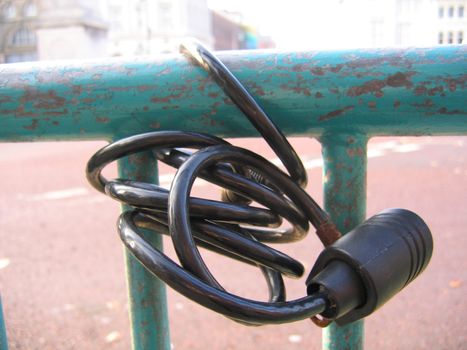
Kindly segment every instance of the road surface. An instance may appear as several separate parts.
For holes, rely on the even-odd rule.
[[[85,182],[84,169],[87,160],[104,142],[63,143],[0,144],[1,197],[0,202],[0,286],[6,318],[10,349],[80,349],[129,349],[129,327],[121,243],[114,228],[120,206],[94,190]],[[467,349],[467,253],[467,138],[463,137],[379,138],[370,141],[368,173],[368,217],[387,207],[403,207],[413,210],[423,217],[432,229],[435,242],[434,257],[425,273],[376,313],[370,316],[366,324],[366,349]],[[307,320],[285,325],[250,328],[242,326],[199,306],[169,289],[169,309],[173,349],[320,349],[320,331]],[[266,286],[257,270],[208,253],[202,253],[214,274],[229,291],[248,297],[265,300]],[[293,143],[301,154],[309,173],[308,191],[321,203],[321,160],[319,143],[310,139],[294,139]],[[321,248],[316,238],[310,235],[304,241],[281,248],[304,263],[308,272]],[[273,155],[260,141],[243,139],[233,141],[238,145],[253,149],[272,159]],[[304,278],[288,284],[288,298],[304,296]],[[168,186],[174,170],[163,167],[161,182]],[[204,193],[213,191],[204,183],[200,183],[195,191]],[[173,257],[170,241],[165,241],[166,250]]]

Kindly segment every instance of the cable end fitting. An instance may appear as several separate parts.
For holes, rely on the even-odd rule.
[[[403,209],[388,209],[372,217],[325,249],[318,258],[306,282],[308,295],[320,292],[326,294],[329,301],[329,307],[320,315],[325,318],[335,320],[337,324],[342,325],[358,320],[372,313],[401,290],[421,273],[426,267],[431,258],[433,247],[433,242],[430,230],[423,220],[413,212]]]

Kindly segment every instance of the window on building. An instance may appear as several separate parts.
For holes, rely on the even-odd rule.
[[[29,2],[24,6],[23,11],[24,16],[29,17],[33,17],[37,15],[37,8],[34,2]]]
[[[451,19],[454,15],[454,7],[452,6],[450,6],[448,10],[448,15]]]
[[[459,31],[458,33],[457,42],[458,44],[462,44],[463,42],[463,31]]]
[[[458,16],[462,18],[463,16],[464,18],[464,6],[459,6],[458,11]]]
[[[172,5],[173,4],[168,1],[162,1],[158,3],[157,20],[158,25],[162,30],[163,31],[170,30],[173,26],[173,18]]]
[[[443,7],[439,7],[438,12],[438,16],[439,18],[443,18],[444,16],[444,9]]]
[[[453,32],[449,32],[448,34],[448,38],[447,40],[448,44],[453,44]]]
[[[38,57],[36,52],[24,52],[22,53],[18,53],[10,54],[6,55],[5,59],[5,63],[27,62],[33,61],[37,61]]]
[[[438,37],[438,42],[439,44],[443,44],[444,38],[443,32],[439,32]]]
[[[36,38],[35,33],[23,27],[23,28],[18,29],[14,34],[11,42],[12,46],[31,46],[36,45]]]
[[[14,4],[7,4],[3,9],[3,13],[4,17],[9,19],[14,18],[15,18],[17,14],[16,10],[16,6],[15,8]]]

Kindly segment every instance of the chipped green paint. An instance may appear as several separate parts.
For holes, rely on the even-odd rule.
[[[147,270],[125,249],[126,268],[130,309],[130,313],[132,348],[136,350],[150,349],[165,350],[170,350],[170,341],[167,308],[165,284]],[[158,179],[157,166],[157,162],[150,151],[136,154],[119,161],[119,175],[123,178],[156,183]],[[155,248],[162,249],[162,240],[161,235],[152,234],[145,237]],[[127,208],[123,205],[122,210]]]
[[[249,52],[235,53],[219,53],[220,57],[270,114],[280,128],[288,134],[305,134],[317,136],[323,133],[350,130],[371,135],[451,134],[467,130],[467,116],[465,87],[467,80],[467,50],[465,45],[424,49],[370,50],[294,53]],[[130,62],[119,59],[91,62],[57,62],[29,64],[0,65],[0,140],[101,139],[111,139],[115,134],[126,135],[161,129],[182,129],[194,131],[207,131],[222,136],[254,136],[258,134],[202,69],[195,67],[181,56],[161,56],[153,59],[136,59]]]
[[[366,175],[367,153],[367,136],[356,133],[343,133],[341,134],[326,134],[320,137],[323,157],[324,203],[325,208],[340,231],[344,233],[348,232],[365,220],[366,212]],[[323,350],[363,350],[363,320],[341,327],[332,324],[323,330]]]

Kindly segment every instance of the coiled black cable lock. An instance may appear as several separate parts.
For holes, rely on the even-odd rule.
[[[183,295],[213,310],[244,324],[255,325],[290,322],[311,317],[318,324],[327,324],[334,319],[340,324],[351,322],[370,314],[422,272],[430,260],[433,244],[429,228],[416,214],[404,209],[387,210],[369,219],[342,238],[329,217],[303,189],[307,183],[306,171],[298,156],[281,132],[242,85],[216,57],[200,44],[194,43],[181,49],[186,56],[206,70],[257,129],[280,159],[290,176],[262,157],[245,149],[233,146],[226,141],[211,135],[181,131],[163,131],[146,133],[121,139],[102,148],[88,162],[86,171],[88,180],[96,189],[134,208],[120,215],[118,226],[119,235],[129,251],[151,272]],[[262,270],[269,288],[269,302],[255,301],[236,296],[224,290],[210,272],[199,253],[197,245],[246,263],[256,265]],[[101,175],[102,169],[108,164],[124,156],[151,149],[157,159],[178,169],[169,191],[155,184],[121,179],[108,180]],[[317,235],[326,247],[319,257],[306,282],[308,296],[292,301],[285,301],[285,288],[282,276],[301,277],[305,269],[298,261],[264,244],[293,242],[302,239],[308,231],[310,222],[315,227]],[[141,228],[171,236],[180,266],[149,244],[140,232]],[[222,202],[190,197],[191,187],[198,176],[223,188]],[[280,229],[283,218],[291,224],[290,229]],[[316,314],[321,314],[325,322],[319,322]],[[252,202],[260,203],[264,208],[252,206]]]

